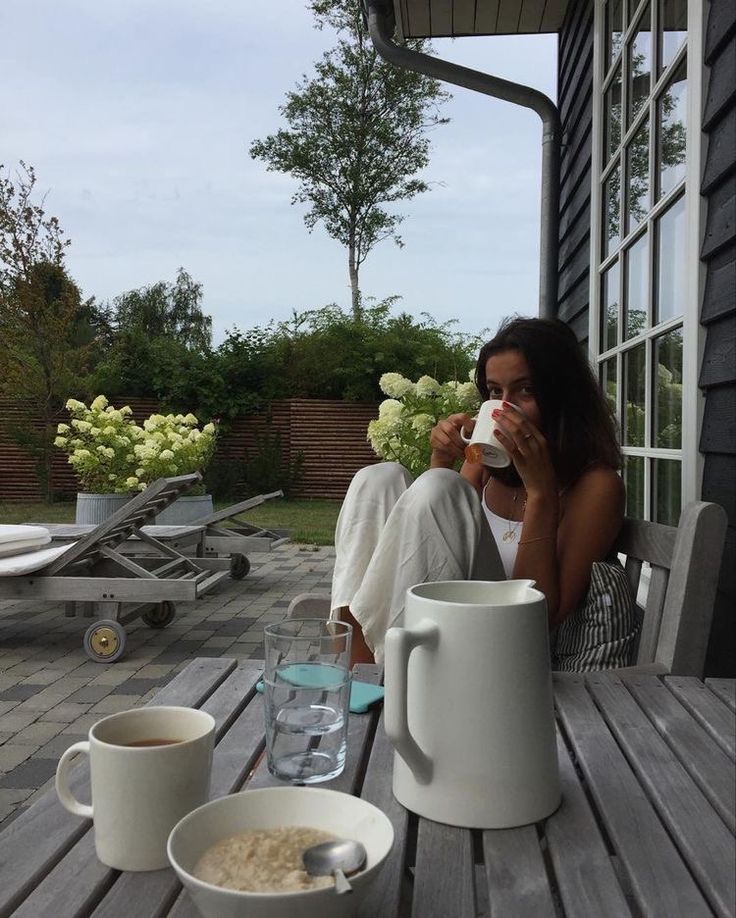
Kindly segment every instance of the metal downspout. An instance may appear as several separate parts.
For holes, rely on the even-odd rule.
[[[549,97],[537,90],[399,46],[393,42],[393,12],[384,0],[367,0],[369,33],[376,51],[386,60],[396,66],[532,109],[541,117],[543,125],[542,152],[540,256],[539,315],[547,318],[556,316],[557,311],[559,237],[559,194],[561,130],[559,113],[556,106]]]

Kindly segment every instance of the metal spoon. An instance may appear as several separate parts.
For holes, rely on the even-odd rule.
[[[315,876],[333,875],[335,880],[335,892],[339,894],[351,892],[352,888],[346,876],[354,873],[361,869],[367,859],[367,852],[362,843],[352,840],[344,839],[322,843],[306,849],[303,854],[303,863],[308,874]]]

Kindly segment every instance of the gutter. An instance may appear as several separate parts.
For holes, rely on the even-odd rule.
[[[369,33],[375,49],[382,58],[400,68],[414,71],[427,76],[532,109],[540,116],[543,125],[542,148],[540,253],[539,317],[551,318],[557,315],[559,240],[559,217],[561,126],[558,109],[549,97],[537,90],[399,46],[393,41],[394,19],[393,12],[387,0],[365,0]]]

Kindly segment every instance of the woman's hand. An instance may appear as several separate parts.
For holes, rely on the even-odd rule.
[[[466,444],[460,435],[461,428],[465,430],[466,435],[472,431],[476,422],[468,414],[455,414],[441,420],[432,429],[430,435],[430,444],[432,448],[431,468],[442,467],[452,468],[459,459],[463,459]]]
[[[524,414],[512,404],[504,401],[504,408],[493,410],[493,417],[498,426],[493,434],[508,452],[529,496],[535,493],[542,493],[551,491],[556,494],[557,488],[556,476],[545,437],[536,425]]]

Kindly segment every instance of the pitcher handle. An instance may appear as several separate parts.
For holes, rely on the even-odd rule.
[[[420,747],[409,732],[407,698],[409,657],[413,649],[422,645],[432,650],[437,645],[439,634],[438,626],[431,619],[423,619],[411,628],[392,627],[387,631],[385,639],[385,657],[384,661],[386,690],[384,702],[384,713],[386,733],[396,751],[411,769],[419,784],[428,784],[432,777],[433,767],[432,761]]]

